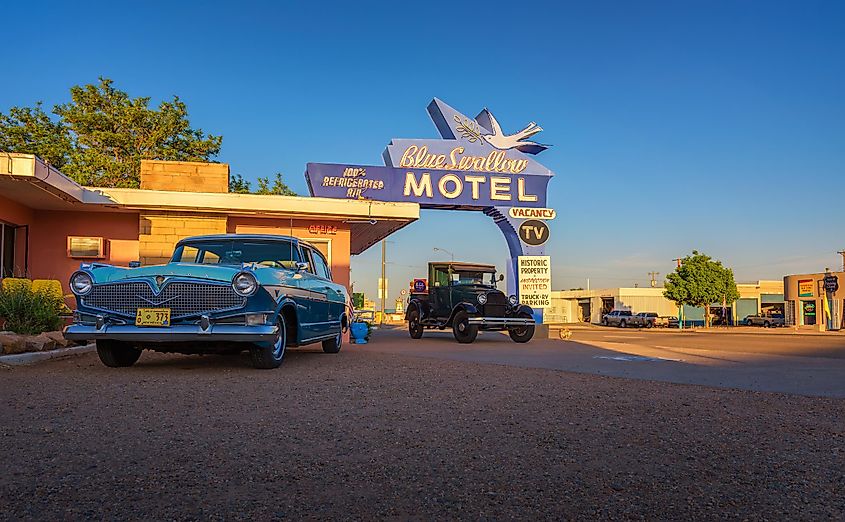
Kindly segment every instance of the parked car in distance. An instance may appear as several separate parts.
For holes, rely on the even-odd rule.
[[[655,322],[655,327],[679,328],[679,321],[678,317],[674,316],[659,316]]]
[[[507,296],[495,287],[504,277],[496,277],[496,266],[474,263],[448,262],[429,263],[427,293],[412,293],[405,315],[411,339],[420,339],[426,329],[439,329],[452,328],[455,339],[460,343],[472,343],[477,337],[479,330],[490,330],[507,331],[512,340],[518,343],[528,342],[534,336],[535,322],[532,308],[519,303],[515,295]]]
[[[605,326],[617,326],[625,329],[633,320],[633,313],[629,310],[613,310],[604,316],[601,323]]]
[[[743,322],[747,326],[777,327],[784,326],[785,322],[784,316],[781,314],[773,314],[769,315],[750,315],[745,318]]]
[[[350,323],[351,303],[345,287],[332,281],[329,265],[317,248],[296,238],[286,236],[225,234],[186,238],[177,243],[170,262],[163,265],[129,268],[100,264],[84,264],[71,276],[70,287],[77,301],[73,324],[65,328],[65,337],[72,340],[96,341],[98,356],[107,367],[126,367],[136,363],[143,349],[190,354],[205,353],[236,353],[248,349],[255,368],[277,368],[282,362],[287,347],[321,343],[324,352],[337,353],[341,348],[343,333]]]
[[[657,326],[658,314],[654,312],[639,312],[633,316],[629,326],[634,326],[642,328],[652,328]]]

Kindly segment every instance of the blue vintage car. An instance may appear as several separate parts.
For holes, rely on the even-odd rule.
[[[70,287],[78,302],[73,324],[65,328],[64,337],[73,340],[95,340],[100,360],[109,367],[131,366],[137,361],[143,349],[183,353],[237,353],[248,348],[255,368],[276,368],[281,364],[287,347],[321,342],[326,353],[339,353],[351,313],[351,304],[345,287],[332,282],[330,268],[324,256],[313,246],[296,238],[284,236],[227,234],[186,238],[177,243],[171,261],[164,265],[125,268],[102,264],[85,264],[70,277]]]

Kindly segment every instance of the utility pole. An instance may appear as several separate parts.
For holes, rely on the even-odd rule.
[[[841,255],[843,259],[843,272],[845,272],[845,249],[838,251],[837,254]]]
[[[652,288],[656,287],[656,277],[660,275],[660,273],[658,272],[650,272],[648,273],[651,278],[651,286]]]
[[[386,295],[387,291],[386,270],[386,240],[382,240],[381,278],[381,287],[380,291],[381,295],[381,319],[380,324],[384,323],[386,311]]]

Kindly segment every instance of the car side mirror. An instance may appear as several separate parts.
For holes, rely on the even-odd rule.
[[[505,277],[504,274],[499,274],[499,276],[497,280],[498,281],[500,282],[504,280]]]
[[[139,261],[130,261],[128,265],[129,268],[137,268],[141,267],[141,262]]]
[[[305,262],[296,262],[295,267],[297,272],[306,271],[309,269],[309,263]]]

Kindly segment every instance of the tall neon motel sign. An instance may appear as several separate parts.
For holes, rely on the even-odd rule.
[[[440,135],[441,139],[392,139],[383,152],[384,166],[312,163],[307,164],[306,177],[311,195],[321,197],[419,203],[422,208],[454,210],[481,211],[492,218],[504,235],[510,251],[509,290],[515,293],[517,257],[527,255],[544,255],[544,245],[529,245],[521,240],[518,231],[524,220],[526,209],[538,209],[530,215],[554,217],[554,210],[546,209],[548,184],[554,174],[533,157],[549,147],[530,139],[543,129],[533,122],[516,133],[506,134],[491,112],[485,108],[474,118],[469,118],[437,98],[428,105],[428,112]]]

